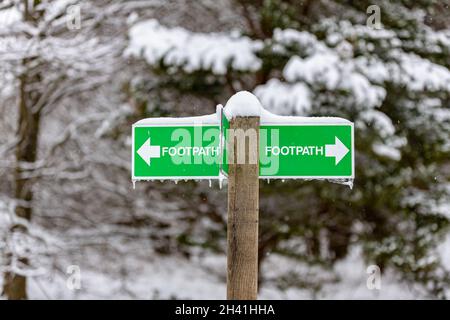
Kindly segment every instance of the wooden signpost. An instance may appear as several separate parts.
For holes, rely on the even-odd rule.
[[[243,135],[235,135],[229,140],[228,151],[229,166],[228,185],[228,221],[227,230],[228,248],[227,253],[228,257],[227,264],[227,298],[231,300],[248,300],[257,298],[258,272],[258,237],[259,213],[259,117],[236,117],[230,121],[230,129],[236,132],[242,132]]]
[[[219,107],[216,115],[191,118],[164,118],[144,119],[133,125],[132,132],[133,141],[132,154],[132,176],[133,184],[139,180],[162,180],[211,179],[228,180],[227,264],[227,300],[257,300],[258,284],[258,238],[259,216],[259,182],[260,178],[287,179],[354,179],[354,151],[353,124],[345,119],[337,118],[311,118],[275,116],[264,110],[255,96],[248,92],[239,92],[230,98],[225,108]]]

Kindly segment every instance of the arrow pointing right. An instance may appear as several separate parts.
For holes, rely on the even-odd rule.
[[[335,165],[337,165],[345,156],[349,151],[349,150],[335,135],[335,144],[333,145],[325,145],[325,156],[328,157],[335,157]]]

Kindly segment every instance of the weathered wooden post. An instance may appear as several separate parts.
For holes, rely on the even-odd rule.
[[[228,153],[229,168],[228,181],[228,222],[227,237],[228,241],[227,264],[227,298],[231,300],[246,300],[257,299],[258,271],[258,242],[259,208],[259,129],[260,117],[234,117],[230,122]]]

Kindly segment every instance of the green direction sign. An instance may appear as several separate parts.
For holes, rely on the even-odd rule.
[[[132,130],[133,141],[132,152],[132,180],[173,179],[217,179],[228,174],[227,147],[231,131],[227,117],[214,115],[205,122],[197,122],[184,119],[177,122],[173,119],[147,119],[134,124]],[[277,178],[281,179],[298,178],[318,178],[337,179],[354,178],[354,131],[352,123],[339,118],[333,122],[316,119],[303,123],[294,121],[290,117],[285,124],[278,119],[277,123],[269,123],[262,121],[259,132],[260,148],[260,178]],[[243,138],[247,143],[249,139]],[[220,125],[218,119],[222,119]]]
[[[263,122],[260,126],[260,178],[278,178],[282,179],[297,178],[311,179],[316,178],[339,179],[354,178],[354,154],[353,123],[346,121],[341,120],[334,122],[325,122],[292,123],[294,122],[268,124]],[[228,146],[230,133],[228,120],[223,116],[224,147]],[[228,164],[227,153],[223,152],[223,160],[222,171],[226,176],[228,173]]]
[[[317,124],[262,125],[260,129],[260,177],[297,178],[354,178],[353,124]]]
[[[220,133],[220,126],[217,124],[199,123],[178,123],[178,124],[143,123],[137,122],[132,129],[133,142],[132,151],[132,180],[168,179],[215,179],[219,177],[220,163],[220,147],[219,143]]]

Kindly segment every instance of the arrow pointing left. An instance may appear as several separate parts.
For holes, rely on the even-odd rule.
[[[152,146],[151,144],[151,140],[149,137],[144,144],[139,148],[137,152],[142,159],[150,166],[151,160],[153,158],[160,158],[160,146]]]

